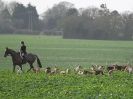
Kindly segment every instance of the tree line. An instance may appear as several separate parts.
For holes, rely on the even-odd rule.
[[[46,11],[40,17],[35,7],[30,4],[26,6],[20,3],[14,2],[13,2],[9,4],[5,4],[0,0],[0,33],[7,33],[28,34],[36,34],[57,35],[62,35],[64,39],[65,38],[92,39],[100,39],[121,40],[132,40],[133,38],[133,12],[126,12],[120,13],[116,10],[111,11],[107,8],[106,4],[102,4],[101,3],[100,8],[93,7],[83,8],[78,9],[74,7],[74,4],[67,2],[64,1],[54,5],[52,8],[50,8]]]

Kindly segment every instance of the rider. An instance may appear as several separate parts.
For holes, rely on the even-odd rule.
[[[22,62],[24,62],[25,58],[26,53],[27,54],[26,50],[26,46],[24,42],[25,41],[21,41],[21,44],[20,55],[22,59]]]

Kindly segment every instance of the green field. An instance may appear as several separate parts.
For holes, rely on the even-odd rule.
[[[63,75],[53,75],[51,76],[44,73],[36,74],[32,72],[28,73],[25,73],[21,75],[17,75],[12,73],[12,63],[10,57],[5,58],[3,57],[4,53],[5,47],[8,47],[17,51],[19,50],[20,46],[20,41],[25,41],[27,48],[28,52],[34,53],[38,55],[42,63],[43,67],[52,66],[50,67],[57,66],[62,69],[69,68],[74,69],[75,65],[79,64],[85,68],[89,68],[93,64],[98,64],[106,66],[110,64],[116,63],[121,65],[128,64],[133,64],[133,41],[115,41],[93,40],[80,40],[66,39],[62,39],[62,37],[45,36],[17,35],[0,35],[0,99],[63,99],[61,98],[69,99],[133,99],[133,75],[129,75],[128,73],[120,72],[115,72],[111,77],[106,74],[103,76],[81,76],[73,74]],[[23,67],[26,71],[29,65],[24,65]],[[36,66],[36,64],[33,65]]]
[[[5,47],[8,47],[17,51],[19,51],[20,47],[20,41],[25,41],[25,44],[26,42],[28,52],[34,53],[38,55],[44,67],[49,66],[56,66],[54,65],[60,66],[71,67],[76,65],[79,64],[83,66],[88,67],[92,65],[93,64],[100,64],[105,65],[117,63],[118,64],[125,64],[129,63],[132,64],[133,62],[133,41],[112,41],[92,40],[78,40],[62,39],[61,37],[45,36],[38,36],[22,35],[24,36],[16,35],[0,35],[0,68],[6,68],[8,69],[12,67],[11,60],[10,58],[6,58],[6,59],[3,57],[5,49]]]

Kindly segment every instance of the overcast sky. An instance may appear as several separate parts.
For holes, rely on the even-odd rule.
[[[85,8],[89,6],[94,6],[98,7],[101,5],[99,4],[106,3],[107,7],[111,10],[118,10],[120,12],[128,11],[132,11],[133,13],[133,0],[2,0],[8,3],[12,1],[16,1],[24,4],[25,5],[29,3],[30,3],[35,6],[36,6],[38,13],[40,14],[47,10],[47,9],[52,7],[54,4],[58,4],[59,2],[64,1],[70,2],[74,4],[76,8]]]

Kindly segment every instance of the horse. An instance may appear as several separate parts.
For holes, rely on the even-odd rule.
[[[37,63],[40,68],[42,68],[42,66],[40,60],[37,55],[31,53],[27,53],[25,56],[25,60],[24,62],[21,56],[20,57],[20,52],[17,52],[11,49],[10,49],[7,47],[4,54],[4,57],[11,56],[13,64],[13,72],[15,72],[15,67],[18,65],[23,72],[22,68],[22,64],[23,65],[27,63],[30,65],[30,69],[26,72],[28,72],[32,69],[34,71],[33,63],[37,60]]]

